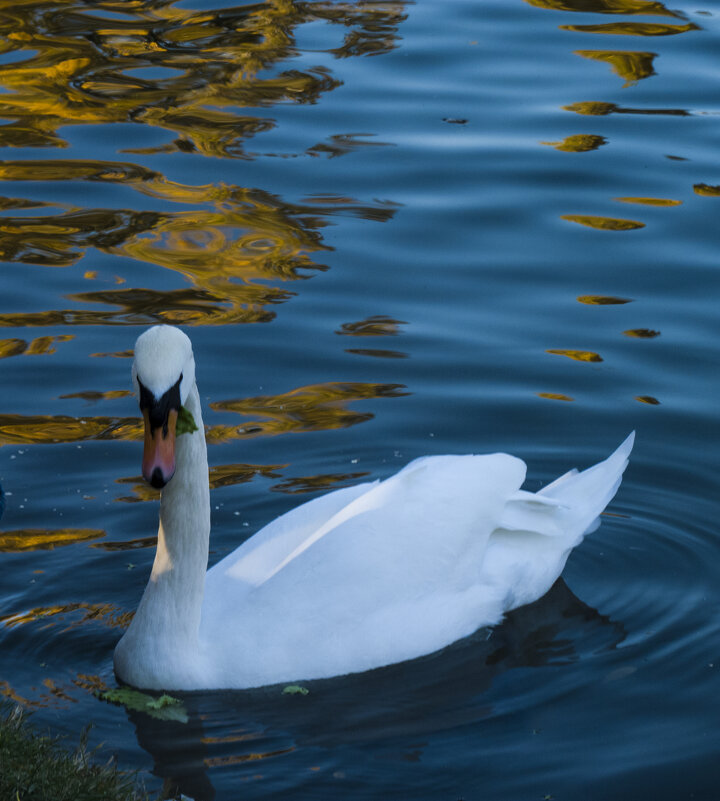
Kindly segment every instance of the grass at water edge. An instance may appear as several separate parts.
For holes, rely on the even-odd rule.
[[[0,798],[4,801],[149,801],[149,796],[138,788],[135,774],[120,771],[112,758],[103,764],[97,758],[96,752],[87,750],[87,732],[82,736],[78,746],[72,751],[59,738],[35,732],[22,708],[0,703]]]

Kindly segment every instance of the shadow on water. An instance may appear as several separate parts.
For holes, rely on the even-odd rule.
[[[262,774],[264,760],[275,760],[306,753],[307,759],[323,761],[323,753],[361,745],[368,760],[389,749],[407,751],[408,745],[443,731],[454,731],[496,714],[486,694],[497,677],[510,670],[567,664],[589,654],[612,650],[625,640],[625,628],[580,601],[560,578],[545,597],[533,604],[511,612],[500,626],[479,633],[428,657],[361,674],[320,681],[301,682],[308,694],[284,695],[282,685],[239,692],[177,693],[189,717],[186,723],[156,719],[141,712],[128,711],[140,746],[153,757],[153,774],[162,780],[165,797],[174,797],[181,792],[199,801],[210,801],[215,797],[214,770],[234,765],[240,781],[244,772]]]

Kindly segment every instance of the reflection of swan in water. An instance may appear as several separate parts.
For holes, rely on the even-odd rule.
[[[287,773],[290,759],[296,772],[299,764],[330,764],[356,761],[359,748],[367,764],[383,758],[388,750],[401,751],[410,743],[436,743],[461,730],[473,739],[497,713],[491,701],[493,681],[511,670],[588,660],[619,645],[626,636],[624,628],[581,602],[560,578],[540,601],[510,612],[499,626],[466,639],[428,657],[358,675],[308,684],[310,694],[306,699],[284,696],[279,688],[234,692],[180,694],[190,720],[186,723],[160,720],[128,710],[140,746],[152,756],[154,774],[164,782],[165,797],[175,797],[181,792],[198,801],[233,795],[222,791],[255,774]],[[536,677],[535,685],[540,688],[527,698],[529,681],[520,674],[502,689],[502,698],[522,692],[525,706],[544,707],[547,678]],[[550,693],[565,692],[561,671]]]
[[[536,493],[519,490],[525,478],[525,463],[507,454],[428,457],[414,461],[389,479],[338,490],[306,503],[275,520],[206,573],[210,524],[207,454],[191,343],[184,333],[170,326],[156,326],[138,337],[133,373],[145,422],[144,477],[155,486],[162,488],[158,545],[151,577],[132,623],[115,650],[115,668],[120,679],[136,686],[158,689],[246,688],[290,680],[322,678],[364,671],[430,654],[502,619],[503,613],[540,598],[560,575],[568,555],[616,492],[632,446],[632,434],[610,458],[583,472],[571,471]]]

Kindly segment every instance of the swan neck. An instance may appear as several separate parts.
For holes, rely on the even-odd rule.
[[[199,430],[192,433],[180,434],[176,440],[175,452],[176,468],[174,476],[162,491],[160,503],[160,516],[157,548],[150,579],[136,616],[151,624],[156,637],[166,637],[174,646],[195,647],[197,643],[208,558],[210,526],[210,512],[207,452],[199,396],[194,384],[184,406],[192,415]]]

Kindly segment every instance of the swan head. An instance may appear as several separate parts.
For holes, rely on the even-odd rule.
[[[178,416],[195,381],[195,365],[190,339],[179,329],[165,324],[149,328],[137,339],[132,374],[133,383],[138,396],[145,427],[144,450],[142,468],[144,478],[154,487],[163,488],[175,473],[175,439]]]

